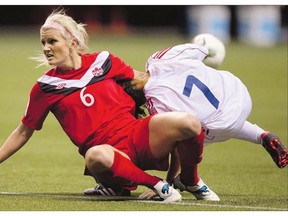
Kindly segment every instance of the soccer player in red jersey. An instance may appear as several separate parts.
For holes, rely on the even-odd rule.
[[[120,59],[106,51],[89,54],[85,54],[88,36],[83,24],[77,23],[62,11],[56,11],[49,16],[40,30],[40,35],[43,51],[43,55],[33,58],[42,64],[47,64],[54,67],[46,72],[43,76],[39,78],[31,91],[27,109],[21,122],[4,143],[0,150],[0,164],[24,146],[36,130],[40,130],[48,113],[52,112],[69,138],[78,148],[80,153],[85,159],[87,171],[96,179],[107,187],[117,185],[122,188],[135,188],[139,185],[143,185],[154,190],[166,202],[172,202],[181,200],[180,193],[160,178],[147,174],[144,170],[152,169],[157,170],[168,170],[168,155],[177,147],[180,155],[181,165],[181,182],[192,186],[198,182],[197,165],[202,160],[203,142],[204,136],[199,121],[189,114],[178,112],[165,113],[142,119],[134,119],[135,102],[115,81],[134,78],[134,70]],[[185,144],[177,145],[177,142],[186,140]]]

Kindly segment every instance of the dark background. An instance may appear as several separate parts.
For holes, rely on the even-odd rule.
[[[173,28],[181,33],[185,34],[187,33],[186,26],[186,16],[185,11],[188,6],[182,5],[139,5],[135,6],[123,5],[111,5],[107,6],[91,5],[87,5],[83,6],[79,5],[65,5],[60,7],[65,9],[67,14],[79,21],[96,27],[97,26],[125,25],[125,28],[134,27],[141,28],[150,27]],[[2,5],[0,8],[0,26],[12,26],[35,25],[42,25],[46,18],[55,8],[59,8],[59,6],[47,5]],[[237,8],[237,4],[228,6],[231,13],[231,20],[230,33],[232,37],[237,37],[237,31],[236,24],[237,18],[235,14]],[[287,27],[288,17],[288,6],[281,6],[281,25]]]

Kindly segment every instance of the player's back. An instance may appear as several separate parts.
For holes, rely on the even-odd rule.
[[[144,91],[148,100],[159,113],[170,111],[183,111],[191,113],[197,117],[203,124],[208,124],[213,121],[215,122],[223,113],[230,114],[229,109],[240,101],[241,101],[242,89],[246,88],[239,79],[229,72],[216,70],[206,66],[201,61],[190,58],[188,54],[184,54],[188,57],[181,57],[183,51],[177,47],[178,48],[175,52],[171,49],[160,58],[150,58],[148,61],[148,68],[150,75],[149,80],[145,86]],[[238,117],[237,114],[233,114],[229,117],[233,119]]]

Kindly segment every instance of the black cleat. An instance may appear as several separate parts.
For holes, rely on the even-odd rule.
[[[131,196],[131,194],[130,190],[122,188],[120,189],[114,189],[107,187],[102,186],[104,185],[97,185],[93,188],[90,188],[83,191],[83,194],[89,196]]]
[[[284,168],[287,165],[288,161],[288,153],[287,149],[276,135],[268,131],[266,131],[261,135],[262,141],[262,145],[271,156],[276,165],[280,168]]]

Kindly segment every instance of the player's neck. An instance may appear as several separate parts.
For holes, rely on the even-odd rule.
[[[59,66],[58,67],[60,71],[64,72],[73,70],[77,70],[77,69],[81,68],[82,64],[82,60],[81,56],[77,55],[75,56],[71,56],[63,65]]]

